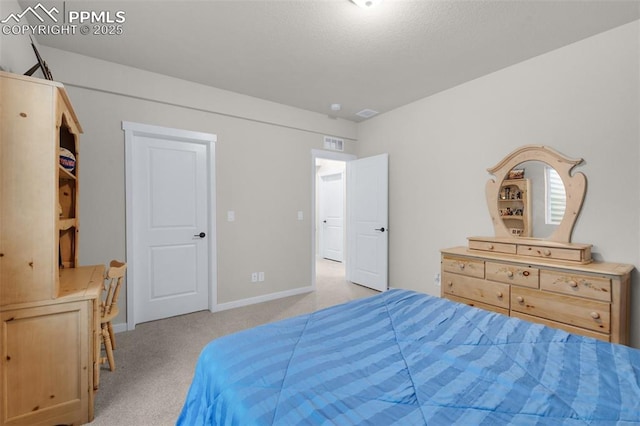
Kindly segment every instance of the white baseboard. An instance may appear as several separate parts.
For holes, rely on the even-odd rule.
[[[314,290],[313,286],[308,286],[300,288],[274,293],[264,295],[240,300],[236,301],[219,304],[213,307],[212,312],[217,312],[264,302],[311,292]]]
[[[214,306],[211,312],[217,312],[250,305],[283,298],[308,293],[314,290],[313,286],[309,286],[300,288],[278,292],[231,302],[224,303]],[[128,331],[127,327],[127,323],[121,323],[117,324],[113,324],[113,329],[115,333],[118,333]]]
[[[127,331],[127,324],[125,323],[120,323],[118,324],[113,324],[113,329],[114,333],[118,333],[122,332]]]

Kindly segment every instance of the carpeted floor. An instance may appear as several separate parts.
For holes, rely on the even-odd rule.
[[[90,424],[97,426],[146,426],[173,425],[180,411],[192,378],[194,366],[201,349],[211,340],[224,335],[262,324],[306,313],[351,300],[376,294],[373,290],[344,281],[344,268],[342,263],[320,260],[317,264],[317,292],[301,295],[215,313],[205,311],[137,325],[135,330],[117,334],[115,355],[117,370],[111,373],[106,365],[102,366],[100,387],[95,398],[95,420]]]

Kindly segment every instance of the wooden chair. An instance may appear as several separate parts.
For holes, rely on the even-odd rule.
[[[105,349],[107,359],[102,358],[101,363],[108,361],[111,372],[115,370],[115,363],[113,354],[113,350],[116,346],[115,341],[115,336],[112,325],[112,319],[118,315],[119,311],[117,304],[119,294],[127,264],[116,260],[112,260],[106,273],[104,286],[105,296],[101,303],[101,329],[102,339]]]

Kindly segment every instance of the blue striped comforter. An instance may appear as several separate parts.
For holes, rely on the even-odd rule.
[[[620,345],[606,343],[410,291],[393,290],[371,297],[229,335],[211,342],[200,355],[193,381],[177,425],[500,425],[599,425],[640,424],[640,351]]]

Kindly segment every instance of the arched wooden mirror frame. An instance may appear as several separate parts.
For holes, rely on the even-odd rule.
[[[528,237],[515,236],[510,233],[499,212],[498,202],[499,194],[503,182],[513,168],[526,161],[540,161],[554,168],[562,179],[566,193],[566,207],[564,217],[553,233],[544,240],[570,244],[572,231],[581,209],[586,191],[586,176],[579,172],[571,174],[572,169],[583,162],[583,159],[570,159],[551,148],[543,145],[526,145],[517,149],[508,155],[494,167],[487,169],[495,178],[488,181],[486,185],[486,193],[487,203],[495,231],[495,236],[517,239],[527,239]]]

